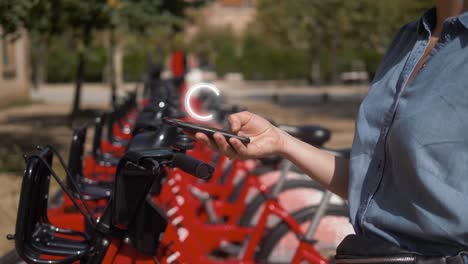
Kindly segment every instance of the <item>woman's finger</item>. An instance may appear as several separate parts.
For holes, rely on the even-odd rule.
[[[213,136],[219,150],[225,155],[231,158],[235,158],[236,154],[237,154],[232,147],[228,143],[223,135],[219,133],[215,133]]]
[[[208,146],[208,147],[214,151],[220,152],[219,151],[219,150],[216,143],[209,139],[208,136],[203,133],[198,132],[198,133],[195,134],[196,141],[197,140]]]
[[[243,126],[249,122],[252,117],[252,113],[246,111],[242,111],[244,112],[237,113],[229,116],[228,119],[229,124],[232,132],[237,133],[242,127]]]
[[[192,139],[196,140],[195,133],[187,130],[183,130],[183,133]]]
[[[230,128],[233,133],[237,133],[240,129],[241,128],[240,123],[240,122],[236,116],[237,115],[230,115],[228,118],[228,123],[229,121]]]
[[[243,157],[247,158],[248,154],[248,150],[246,146],[239,140],[235,138],[230,138],[229,141],[234,149],[237,153],[239,155]]]

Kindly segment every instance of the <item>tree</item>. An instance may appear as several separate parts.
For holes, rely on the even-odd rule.
[[[61,34],[63,30],[63,24],[60,18],[60,0],[54,0],[48,1],[44,0],[28,1],[5,0],[0,2],[0,25],[3,30],[3,34],[15,33],[20,26],[28,31],[31,45],[33,75],[33,86],[37,89],[41,79],[44,74],[44,63],[47,59],[47,46],[52,37]]]
[[[64,21],[68,29],[73,32],[77,45],[78,66],[76,70],[75,89],[71,113],[72,118],[79,113],[80,108],[81,94],[82,87],[84,80],[84,75],[86,64],[86,51],[90,45],[95,31],[106,29],[110,26],[110,21],[109,17],[110,11],[106,1],[102,0],[91,0],[87,1],[71,0],[62,0],[62,16],[64,17]]]
[[[130,35],[138,37],[148,37],[153,34],[159,34],[162,28],[168,28],[168,32],[172,33],[181,28],[185,9],[192,6],[196,6],[204,1],[194,1],[190,3],[179,0],[166,0],[162,1],[146,0],[107,0],[111,11],[110,15],[109,38],[109,78],[111,89],[111,101],[113,106],[115,105],[117,85],[116,76],[116,68],[114,59],[117,45],[122,44],[125,35]]]
[[[270,42],[279,47],[300,50],[307,54],[310,62],[309,75],[310,80],[316,85],[320,85],[322,81],[320,61],[320,57],[323,51],[323,46],[331,43],[330,38],[335,40],[341,33],[341,15],[344,11],[345,3],[350,1],[328,0],[329,1],[308,0],[278,1],[268,0],[264,0],[259,3],[258,9],[256,33],[264,35]]]
[[[384,53],[393,36],[403,24],[419,17],[423,10],[431,6],[433,0],[418,0],[408,1],[398,0],[386,1],[364,0],[343,1],[339,0],[293,0],[287,1],[261,0],[259,2],[256,23],[254,27],[255,34],[262,36],[267,42],[285,49],[294,49],[303,51],[309,57],[310,65],[310,79],[316,84],[320,84],[322,80],[322,71],[324,67],[321,63],[321,55],[325,54],[329,66],[330,78],[333,81],[337,79],[339,56],[343,49],[347,48],[359,53],[374,52],[380,56]],[[372,60],[378,60],[374,56]]]
[[[168,26],[174,31],[181,31],[180,19],[184,17],[184,8],[202,5],[205,1],[199,0],[192,1],[176,0],[90,0],[86,1],[74,0],[2,0],[0,4],[0,24],[6,33],[16,32],[19,27],[25,28],[29,33],[50,39],[50,36],[56,35],[66,32],[72,32],[76,43],[78,62],[76,70],[74,98],[71,113],[72,117],[79,113],[80,107],[81,91],[83,83],[83,77],[86,65],[86,51],[89,47],[95,33],[107,30],[111,31],[111,50],[116,42],[114,29],[122,29],[124,33],[140,34],[151,32],[151,28],[163,25]],[[115,101],[115,79],[111,83],[113,97]]]

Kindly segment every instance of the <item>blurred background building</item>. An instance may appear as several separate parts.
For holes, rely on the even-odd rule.
[[[194,12],[193,17],[198,20],[204,20],[204,26],[216,28],[222,28],[229,27],[237,34],[244,32],[248,25],[255,20],[256,8],[257,0],[218,0],[220,1],[215,1],[205,7],[201,8],[198,12]],[[193,35],[200,31],[200,26],[191,25],[186,28],[189,35]]]
[[[0,106],[9,104],[11,101],[20,100],[25,100],[29,95],[30,82],[29,73],[29,61],[28,52],[29,48],[27,38],[27,34],[25,31],[21,31],[14,34],[5,35],[1,38],[0,45]]]

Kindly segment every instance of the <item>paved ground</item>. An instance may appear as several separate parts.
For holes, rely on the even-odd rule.
[[[367,86],[333,86],[315,87],[300,85],[289,85],[276,82],[237,82],[215,81],[214,83],[220,90],[223,96],[232,100],[241,100],[245,99],[261,101],[273,101],[282,105],[293,104],[304,104],[322,102],[325,96],[327,100],[335,102],[360,102],[367,92]],[[72,101],[74,88],[72,84],[46,84],[41,87],[39,91],[32,93],[33,98],[47,103],[56,104],[71,104]],[[97,106],[110,105],[110,88],[104,84],[84,84],[82,95],[82,101],[84,105]],[[120,94],[142,86],[132,83],[123,84],[120,90]]]
[[[352,86],[330,86],[316,87],[301,85],[290,85],[278,82],[234,82],[218,81],[213,83],[221,90],[221,92],[224,96],[230,99],[244,99],[268,101],[272,101],[278,104],[285,105],[291,105],[315,103],[324,101],[341,102],[360,102],[367,92],[368,88],[368,85]]]
[[[73,84],[45,84],[40,87],[39,91],[32,91],[31,95],[33,99],[42,101],[44,103],[60,105],[71,105],[73,97],[74,89]],[[110,90],[109,86],[97,83],[88,83],[83,85],[82,92],[82,103],[85,107],[88,106],[96,107],[109,106],[110,104]],[[120,95],[124,94],[126,90],[134,90],[138,84],[128,83],[121,86],[119,92]]]
[[[326,104],[318,101],[304,101],[300,104],[276,103],[270,100],[253,96],[253,94],[262,95],[271,99],[271,93],[288,94],[279,88],[271,87],[267,90],[261,91],[259,87],[251,89],[237,85],[232,86],[220,84],[220,88],[224,91],[229,102],[244,105],[251,111],[273,119],[278,123],[291,124],[319,124],[332,130],[332,139],[327,146],[334,147],[349,147],[352,142],[355,118],[359,103],[357,98],[361,98],[365,90],[348,90],[349,87],[324,88],[320,90],[306,90],[306,88],[290,88],[288,93],[295,94],[300,98],[306,94],[311,95],[327,92],[334,98],[339,95],[345,95],[346,100],[332,100]],[[43,102],[0,110],[0,162],[3,154],[9,157],[6,161],[19,162],[19,165],[12,166],[22,168],[21,153],[32,150],[36,144],[52,143],[59,146],[65,154],[71,135],[70,124],[67,117],[71,100],[72,86],[46,86],[35,96]],[[4,239],[5,235],[14,231],[15,218],[22,171],[17,169],[13,171],[0,173],[0,255],[13,248],[13,243]],[[101,86],[86,85],[83,94],[83,106],[104,107],[108,105],[109,92],[107,88]],[[229,87],[239,87],[238,90]]]

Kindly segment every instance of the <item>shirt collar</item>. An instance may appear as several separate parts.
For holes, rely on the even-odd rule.
[[[466,12],[457,17],[461,24],[467,29],[468,29],[468,12]]]
[[[417,29],[419,33],[430,32],[435,27],[436,23],[436,8],[434,7],[426,11],[420,19],[418,23],[418,27]]]
[[[436,24],[437,20],[436,12],[436,8],[434,7],[425,12],[418,22],[418,27],[417,29],[419,33],[422,33],[426,31],[432,31]],[[460,15],[449,19],[454,19],[458,20],[465,29],[468,29],[468,12],[466,12]]]

